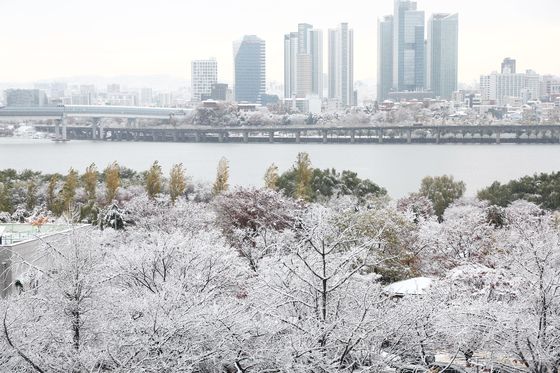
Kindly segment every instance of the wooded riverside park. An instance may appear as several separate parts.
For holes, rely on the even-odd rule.
[[[500,369],[505,372],[557,373],[560,360],[560,173],[529,176],[503,184],[497,182],[478,192],[477,198],[464,198],[465,183],[450,176],[425,177],[417,192],[395,201],[383,187],[352,172],[315,169],[308,154],[300,153],[291,168],[283,171],[273,164],[263,172],[263,188],[244,188],[229,185],[229,162],[222,157],[213,184],[193,184],[182,164],[176,164],[165,176],[158,161],[142,174],[113,163],[100,170],[93,164],[81,173],[71,168],[67,175],[48,175],[32,171],[0,170],[0,220],[9,228],[31,224],[38,236],[32,261],[15,246],[0,246],[3,257],[17,272],[5,268],[3,276],[11,273],[0,303],[2,323],[0,370],[12,372],[138,372],[185,371],[200,372],[399,372],[453,369],[457,372]],[[41,237],[53,225],[72,227],[53,241]]]

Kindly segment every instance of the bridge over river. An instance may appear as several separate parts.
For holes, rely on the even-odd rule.
[[[452,125],[430,126],[320,126],[232,127],[173,127],[174,118],[181,118],[188,114],[191,109],[110,106],[84,106],[69,105],[58,107],[20,108],[16,107],[0,108],[0,120],[19,120],[51,122],[53,124],[34,124],[35,128],[40,131],[54,134],[53,139],[59,140],[143,141],[160,142],[183,142],[298,143],[401,143],[407,144],[420,143],[553,143],[560,144],[560,124],[550,125]],[[162,121],[165,125],[148,128],[139,127],[138,119],[153,119]],[[103,126],[104,118],[118,118],[127,120],[126,126]],[[68,117],[85,118],[90,122],[84,126],[73,126],[66,123]]]
[[[225,128],[195,127],[163,128],[165,127],[142,128],[105,127],[92,125],[90,126],[68,126],[66,130],[68,139],[83,140],[122,141],[174,142],[259,143],[333,143],[416,144],[423,143],[432,144],[455,143],[459,144],[466,143],[535,143],[560,144],[560,125],[492,125],[470,126],[354,126],[343,127],[301,126],[269,127],[231,127]],[[56,129],[51,125],[34,125],[38,131],[55,133]]]

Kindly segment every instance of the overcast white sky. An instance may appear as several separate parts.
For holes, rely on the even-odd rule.
[[[376,79],[376,22],[378,17],[392,13],[393,0],[193,0],[0,0],[0,82],[29,82],[34,80],[81,75],[141,75],[164,74],[187,78],[191,59],[217,57],[221,81],[230,81],[232,76],[232,41],[246,34],[256,34],[267,41],[267,80],[283,81],[283,34],[296,29],[299,22],[306,22],[325,30],[347,21],[355,31],[355,79]],[[419,8],[425,10],[427,19],[432,12],[458,12],[460,16],[460,82],[470,83],[483,73],[498,69],[502,58],[509,56],[517,58],[519,69],[531,68],[540,73],[560,73],[560,0],[418,0]]]

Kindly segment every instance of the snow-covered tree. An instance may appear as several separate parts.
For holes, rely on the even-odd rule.
[[[268,257],[261,261],[258,281],[263,284],[262,289],[255,295],[258,309],[263,319],[263,334],[275,334],[276,343],[271,346],[276,357],[289,371],[303,371],[312,367],[321,371],[348,371],[366,366],[372,367],[379,363],[380,338],[378,334],[381,321],[379,303],[384,301],[379,299],[380,289],[375,276],[367,273],[366,268],[374,263],[378,244],[375,238],[362,239],[356,235],[356,225],[349,221],[340,222],[338,215],[328,208],[316,206],[311,208],[301,220],[298,234],[294,241],[288,243],[287,254]]]
[[[485,205],[481,203],[471,203],[464,201],[451,206],[445,211],[441,224],[434,220],[428,220],[420,226],[418,239],[416,243],[416,251],[422,254],[422,270],[426,273],[444,275],[447,270],[466,264],[472,264],[476,263],[493,266],[493,258],[491,254],[497,250],[494,228],[487,220],[487,210]]]

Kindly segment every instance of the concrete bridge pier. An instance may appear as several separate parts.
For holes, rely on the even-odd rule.
[[[439,144],[441,139],[441,131],[439,130],[437,130],[436,137],[436,144]]]
[[[351,130],[350,133],[350,141],[353,145],[355,142],[355,130]]]
[[[274,135],[275,135],[274,131],[270,131],[269,134],[269,143],[274,143]]]
[[[296,131],[295,134],[296,142],[297,144],[301,143],[301,133],[300,131]]]
[[[55,120],[55,140],[60,140],[61,136],[61,130],[60,125],[62,120]]]
[[[244,143],[248,143],[249,139],[249,132],[247,131],[243,131],[243,141]]]
[[[379,129],[377,130],[378,140],[379,144],[382,144],[383,143],[383,139],[384,133],[383,129]]]
[[[93,118],[92,127],[92,138],[93,140],[97,140],[98,138],[98,130],[100,126],[101,120],[101,118]],[[101,137],[100,135],[99,137]]]
[[[218,135],[218,139],[219,143],[223,143],[224,141],[224,134],[223,132],[219,132]]]
[[[195,142],[198,142],[196,143],[200,142],[201,138],[201,134],[199,132],[195,132],[194,134]]]
[[[328,131],[326,130],[322,130],[322,140],[324,144],[328,143]]]
[[[65,141],[68,139],[67,136],[67,127],[66,120],[67,119],[63,118],[59,121],[61,122],[62,132],[62,140]]]
[[[496,144],[500,144],[501,142],[501,132],[502,131],[498,130],[496,132]]]
[[[408,144],[411,144],[412,142],[412,130],[408,130],[406,133],[407,141]]]

